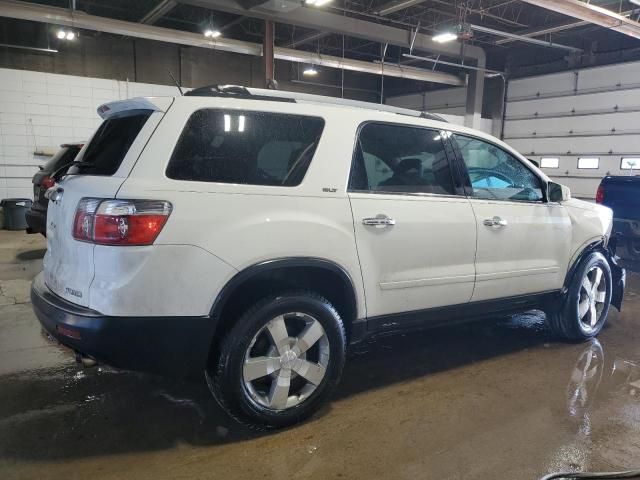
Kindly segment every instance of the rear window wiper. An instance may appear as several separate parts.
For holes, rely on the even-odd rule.
[[[82,161],[72,161],[62,166],[55,170],[51,176],[54,180],[58,180],[61,173],[65,173],[70,167],[75,166],[79,168],[95,168],[95,165],[90,164]]]

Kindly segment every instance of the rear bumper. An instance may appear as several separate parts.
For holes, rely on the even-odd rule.
[[[102,363],[118,368],[142,371],[180,377],[191,377],[200,376],[205,368],[215,325],[211,317],[109,317],[87,308],[73,304],[55,295],[45,284],[42,272],[34,279],[31,289],[31,299],[36,316],[46,331],[62,344],[78,352],[91,357]]]
[[[25,218],[27,225],[27,233],[39,233],[46,234],[46,210],[43,211],[31,208],[25,212]]]

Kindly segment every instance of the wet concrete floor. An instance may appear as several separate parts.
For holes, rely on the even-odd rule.
[[[259,435],[241,427],[219,410],[203,382],[190,383],[105,368],[82,369],[67,353],[43,339],[28,300],[28,278],[38,269],[44,243],[40,237],[0,231],[0,305],[0,479],[151,479],[368,478],[421,479],[533,479],[556,470],[607,470],[640,467],[640,275],[630,273],[623,314],[611,311],[608,326],[596,340],[581,344],[558,343],[545,327],[543,313],[533,313],[467,325],[453,326],[410,335],[380,338],[355,348],[351,352],[335,399],[310,421],[284,431]]]

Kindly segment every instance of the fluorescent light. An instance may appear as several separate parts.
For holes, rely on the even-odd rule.
[[[67,31],[66,38],[68,40],[74,40],[75,38],[75,33],[71,31],[69,31],[68,33]]]
[[[303,75],[308,76],[314,76],[318,74],[318,71],[316,70],[314,66],[309,66],[303,70]]]
[[[243,132],[245,128],[245,117],[244,115],[240,115],[239,117],[238,130],[239,132]]]
[[[204,33],[204,36],[208,38],[216,38],[220,36],[221,36],[221,32],[218,30],[207,29]]]
[[[224,116],[224,130],[225,132],[229,132],[231,129],[231,119],[230,115],[226,114]]]
[[[444,43],[452,41],[457,39],[458,38],[457,34],[456,34],[452,32],[442,32],[432,37],[432,41],[439,43]]]
[[[331,2],[333,0],[305,0],[305,4],[307,5],[311,5],[317,7],[319,7]]]
[[[59,30],[57,33],[57,38],[60,39],[65,39],[66,37],[66,32],[63,30]]]

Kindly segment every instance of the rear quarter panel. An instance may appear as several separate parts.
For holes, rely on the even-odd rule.
[[[360,319],[365,315],[364,293],[354,237],[353,221],[346,188],[358,119],[348,112],[337,116],[337,109],[318,106],[311,109],[304,105],[235,99],[231,101],[218,98],[186,97],[175,103],[166,115],[118,194],[118,198],[144,198],[166,200],[173,204],[173,212],[154,245],[188,245],[202,249],[226,266],[223,274],[201,272],[194,263],[177,265],[183,272],[175,287],[203,307],[198,298],[207,297],[206,311],[201,314],[207,314],[220,290],[238,271],[267,260],[291,257],[317,257],[336,263],[348,272],[355,287]],[[189,116],[199,108],[257,110],[325,117],[325,127],[314,157],[302,183],[295,187],[283,187],[230,184],[175,180],[166,177],[165,172],[175,144]],[[205,285],[206,292],[195,285]]]

